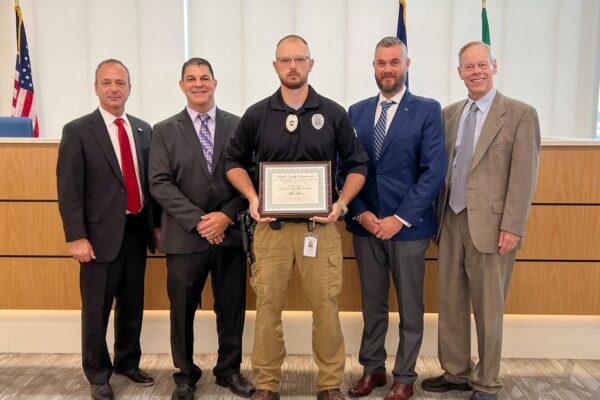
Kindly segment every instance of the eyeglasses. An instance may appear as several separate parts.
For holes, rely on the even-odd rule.
[[[283,65],[287,66],[291,64],[292,60],[295,64],[299,65],[302,65],[309,61],[309,57],[305,56],[294,56],[292,57],[281,57],[276,60]]]

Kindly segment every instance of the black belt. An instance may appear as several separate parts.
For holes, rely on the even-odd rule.
[[[282,223],[305,223],[312,222],[308,219],[306,218],[291,218],[287,219],[283,219],[279,221]]]
[[[145,220],[145,216],[146,214],[145,209],[143,209],[136,213],[135,215],[131,213],[127,213],[126,216],[126,222],[132,222],[142,218],[142,216]]]
[[[270,228],[274,230],[278,230],[282,228],[283,224],[288,223],[306,223],[309,228],[311,231],[310,226],[313,222],[317,225],[325,225],[325,224],[317,222],[312,221],[307,218],[288,218],[286,219],[282,219],[270,222],[269,223]]]

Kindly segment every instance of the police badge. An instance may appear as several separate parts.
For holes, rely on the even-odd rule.
[[[324,125],[324,117],[322,114],[318,113],[319,114],[314,114],[311,121],[314,128],[318,130],[320,130]]]

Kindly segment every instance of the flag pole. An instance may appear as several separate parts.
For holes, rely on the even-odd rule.
[[[19,50],[20,49],[21,39],[21,29],[23,22],[22,12],[21,11],[18,0],[15,0],[15,6],[14,8],[16,13],[18,17],[17,36],[17,49]],[[18,52],[19,62],[21,61],[20,57],[21,57],[20,51],[18,51]]]
[[[491,45],[490,32],[489,25],[487,15],[487,2],[486,0],[482,0],[482,9],[481,13],[482,25],[482,42],[486,43],[487,45]]]

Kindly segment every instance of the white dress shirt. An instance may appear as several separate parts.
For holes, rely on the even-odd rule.
[[[207,113],[210,117],[207,122],[208,129],[213,143],[214,144],[215,129],[216,123],[216,105],[214,105]],[[199,138],[200,132],[201,122],[198,117],[201,113],[194,110],[188,106],[186,106],[187,111],[191,118],[195,129]]]
[[[122,165],[120,147],[118,136],[118,127],[114,122],[118,117],[115,116],[102,108],[102,106],[99,106],[99,110],[101,114],[109,134],[109,136],[115,152],[117,160],[122,172]],[[121,117],[124,121],[124,127],[127,133],[132,153],[133,162],[134,162],[135,173],[140,193],[140,198],[142,202],[142,209],[144,200],[140,178],[140,177],[136,147],[131,124],[124,112]],[[131,213],[128,210],[127,213]]]
[[[376,110],[373,126],[375,126],[380,117],[382,106],[381,108],[381,103],[386,100],[395,102],[388,108],[386,119],[386,126],[385,130],[386,134],[390,126],[397,109],[406,91],[406,86],[404,86],[402,90],[391,98],[387,99],[384,95],[380,93]]]
[[[482,128],[488,115],[495,96],[497,91],[494,86],[492,89],[485,95],[476,101],[468,99],[460,118],[455,145],[455,149],[461,142],[464,129],[464,124],[470,109],[472,103],[474,102],[477,106],[475,131],[474,134],[473,150],[474,152],[481,133]],[[453,164],[454,166],[455,161],[454,159]]]

